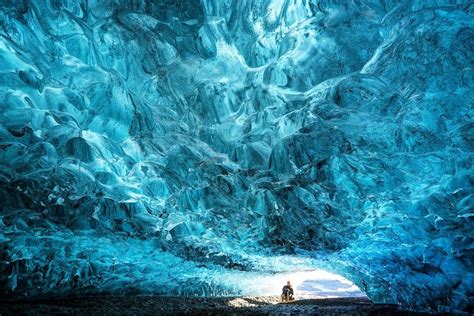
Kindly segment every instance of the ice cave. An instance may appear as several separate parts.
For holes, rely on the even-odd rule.
[[[379,0],[1,0],[0,9],[0,296],[13,298],[111,294],[169,294],[181,296],[218,296],[251,294],[252,284],[280,273],[320,269],[343,276],[375,302],[394,303],[408,310],[444,312],[472,312],[474,308],[474,3],[468,0]]]

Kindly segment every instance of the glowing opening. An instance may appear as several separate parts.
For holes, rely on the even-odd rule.
[[[266,276],[264,280],[259,280],[258,284],[259,292],[268,295],[281,295],[282,288],[289,279],[294,287],[296,299],[332,298],[337,297],[367,297],[356,285],[347,279],[339,275],[322,270],[311,270],[309,271],[302,271],[290,273],[280,273],[270,276]]]

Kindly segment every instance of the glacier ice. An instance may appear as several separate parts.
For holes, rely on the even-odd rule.
[[[187,295],[216,295],[245,294],[253,279],[274,273],[322,268],[345,275],[376,302],[400,303],[404,308],[444,311],[472,310],[474,303],[473,73],[474,61],[474,7],[470,1],[341,1],[291,0],[75,1],[67,0],[25,1],[5,0],[0,5],[0,288],[3,296],[16,298],[76,294],[113,293],[149,293]]]

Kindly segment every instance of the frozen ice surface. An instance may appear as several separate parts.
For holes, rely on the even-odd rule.
[[[473,174],[474,124],[473,120],[474,8],[471,1],[399,1],[233,0],[131,1],[5,0],[0,2],[0,288],[3,295],[15,297],[97,293],[149,293],[191,295],[225,295],[248,294],[254,282],[275,274],[321,268],[346,276],[374,301],[398,303],[407,308],[445,311],[470,310],[474,304],[474,203]]]

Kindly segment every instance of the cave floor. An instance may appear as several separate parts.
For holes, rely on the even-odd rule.
[[[369,299],[356,297],[348,298],[332,298],[299,300],[284,304],[278,302],[278,297],[272,296],[200,298],[167,297],[158,296],[95,296],[91,297],[80,297],[45,300],[0,302],[0,315],[126,315],[414,315],[410,312],[400,311],[396,305],[384,304],[374,304]]]

